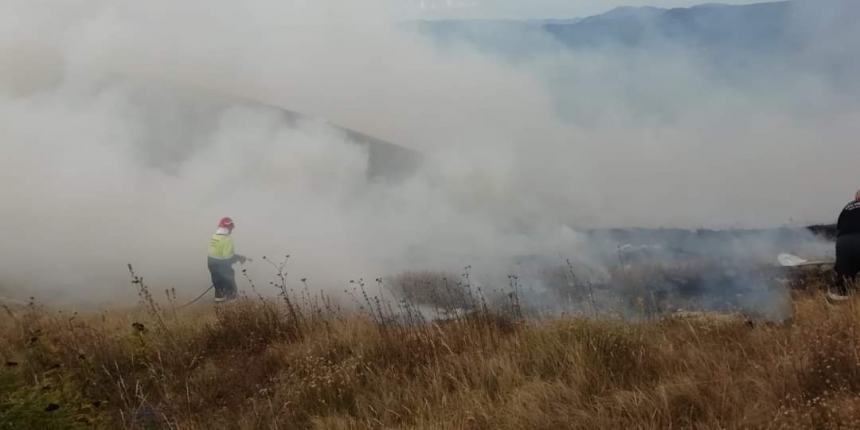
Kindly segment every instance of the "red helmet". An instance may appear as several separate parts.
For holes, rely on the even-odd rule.
[[[219,222],[218,227],[229,228],[227,229],[232,229],[234,226],[233,220],[229,217],[223,217]]]

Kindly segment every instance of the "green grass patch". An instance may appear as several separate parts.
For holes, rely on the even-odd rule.
[[[48,376],[41,380],[39,385],[28,384],[20,372],[12,370],[0,370],[0,430],[11,429],[82,429],[103,428],[100,414],[95,405],[86,405],[78,399],[69,395],[70,387],[57,376]]]

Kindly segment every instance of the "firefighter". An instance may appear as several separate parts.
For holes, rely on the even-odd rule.
[[[233,265],[237,263],[244,263],[250,260],[243,256],[235,254],[233,240],[231,234],[234,228],[233,220],[227,216],[220,220],[217,230],[210,239],[208,249],[208,266],[215,291],[215,302],[221,302],[236,298],[237,290]]]
[[[847,287],[851,282],[855,280],[857,275],[860,270],[860,190],[855,194],[855,199],[844,208],[839,216],[837,224],[836,261],[835,270],[843,293],[847,293]]]

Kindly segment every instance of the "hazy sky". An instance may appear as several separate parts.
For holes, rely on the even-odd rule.
[[[506,19],[517,18],[555,18],[587,16],[604,12],[616,7],[623,6],[683,7],[710,2],[706,0],[412,0],[418,9],[423,11],[422,16],[430,18],[502,18]],[[761,0],[729,0],[720,3],[735,4],[747,4],[763,2]]]

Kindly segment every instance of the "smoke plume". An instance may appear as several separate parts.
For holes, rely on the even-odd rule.
[[[607,227],[747,228],[830,222],[860,181],[853,158],[860,133],[860,108],[841,81],[856,64],[844,64],[834,73],[833,60],[857,56],[856,30],[833,31],[835,1],[800,9],[801,54],[776,74],[751,67],[728,77],[690,51],[670,44],[638,53],[616,47],[580,52],[566,50],[550,39],[541,54],[514,61],[465,44],[445,47],[403,26],[389,1],[208,1],[1,0],[0,13],[0,215],[5,228],[0,256],[0,289],[13,296],[34,294],[59,300],[94,302],[133,299],[124,265],[131,261],[153,284],[189,295],[209,285],[205,264],[206,242],[221,215],[235,218],[238,252],[259,259],[249,267],[251,276],[266,280],[269,268],[258,257],[291,254],[290,270],[320,288],[339,290],[349,278],[377,276],[415,268],[447,270],[471,264],[485,273],[513,270],[500,261],[523,255],[592,258],[585,229]],[[393,142],[422,154],[423,163],[412,175],[397,181],[368,180],[369,153],[333,123]],[[277,107],[307,115],[295,121],[284,120]],[[210,97],[243,101],[215,109]]]

